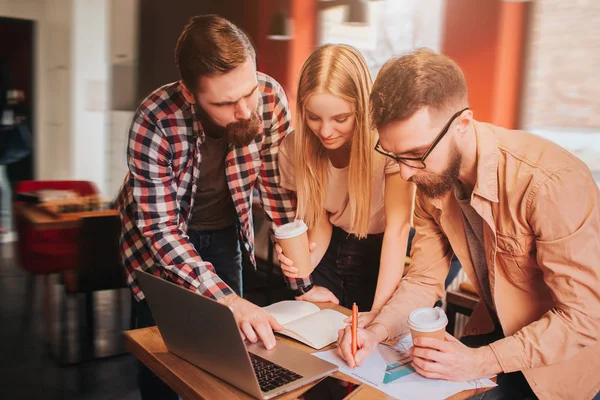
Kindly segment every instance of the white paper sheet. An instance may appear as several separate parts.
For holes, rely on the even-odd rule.
[[[337,350],[313,353],[313,355],[337,365],[341,372],[375,388],[399,400],[427,400],[444,399],[464,390],[497,386],[491,379],[482,379],[465,382],[453,382],[425,378],[416,372],[405,376],[387,384],[383,383],[387,362],[379,351],[373,351],[369,357],[363,362],[362,366],[354,369],[348,366],[346,362],[337,354]],[[412,340],[409,334],[395,346],[402,352],[412,346]]]

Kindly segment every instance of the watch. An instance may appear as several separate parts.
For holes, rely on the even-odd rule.
[[[308,292],[314,287],[314,284],[309,284],[309,285],[302,287],[300,287],[294,291],[294,295],[295,297],[299,297]]]

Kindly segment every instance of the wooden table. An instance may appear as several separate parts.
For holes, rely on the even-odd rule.
[[[198,368],[168,351],[157,328],[151,327],[124,332],[128,349],[135,356],[184,399],[188,400],[207,399],[245,399],[249,400],[254,398],[223,381]],[[390,399],[386,394],[370,386],[363,385],[351,395],[352,400],[378,400]],[[277,335],[277,341],[281,342],[310,353],[314,352],[315,350],[294,340]],[[276,398],[282,400],[295,399],[315,384],[315,382]],[[454,400],[467,399],[488,389],[474,389],[455,394],[448,399]],[[316,304],[322,308],[333,308],[349,316],[350,310],[328,303],[326,304]],[[359,383],[356,380],[338,371],[333,376],[352,382]],[[319,351],[332,349],[336,345],[331,345]]]
[[[78,226],[82,218],[86,217],[118,215],[117,210],[113,209],[94,211],[75,212],[60,214],[55,214],[33,204],[23,203],[14,203],[14,212],[19,214],[25,218],[36,230],[49,230],[74,228]]]

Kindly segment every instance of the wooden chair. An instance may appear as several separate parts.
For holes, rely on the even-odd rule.
[[[77,298],[83,295],[84,306],[77,300],[79,323],[78,331],[79,351],[79,358],[76,362],[87,361],[95,359],[95,329],[97,325],[94,303],[94,292],[108,290],[118,290],[126,287],[125,271],[121,264],[120,257],[119,239],[121,227],[119,217],[114,215],[104,216],[83,217],[80,227],[77,249],[76,265],[74,269],[63,272],[63,280],[65,291],[62,310],[63,317],[62,332],[63,342],[60,347],[65,350],[66,328],[68,317],[67,302],[69,298]],[[117,328],[122,326],[121,292],[117,291],[117,310],[114,324]],[[110,344],[112,352],[111,356],[124,353],[120,336],[117,343]],[[115,355],[114,348],[120,349]],[[129,318],[134,318],[132,313]]]

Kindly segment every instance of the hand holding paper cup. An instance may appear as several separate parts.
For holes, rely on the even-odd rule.
[[[295,221],[276,228],[274,234],[286,257],[292,260],[293,264],[298,270],[297,277],[304,278],[311,274],[313,270],[310,254],[307,230],[307,225],[301,220],[295,220]]]
[[[448,320],[444,311],[439,307],[432,308],[428,307],[426,308],[420,308],[413,311],[409,316],[408,323],[413,340],[417,337],[431,337],[444,340],[445,336],[445,330]]]

